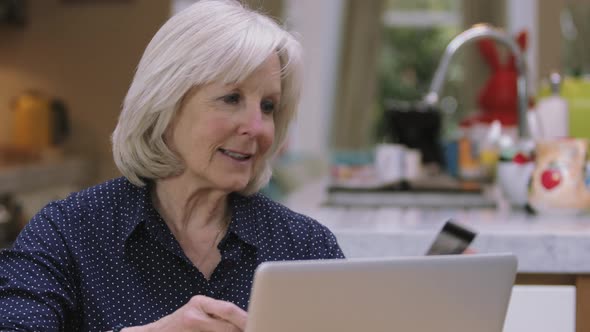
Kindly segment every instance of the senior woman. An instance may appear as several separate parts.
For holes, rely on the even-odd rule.
[[[34,217],[20,235],[13,248],[0,253],[0,331],[243,331],[247,321],[247,308],[254,271],[262,261],[343,258],[342,253],[332,233],[318,222],[290,210],[257,193],[271,175],[270,161],[285,139],[287,128],[297,106],[300,87],[300,44],[269,18],[248,9],[236,1],[203,0],[172,17],[157,33],[146,49],[124,102],[122,113],[112,138],[115,163],[124,176],[74,194],[63,200],[50,203]]]

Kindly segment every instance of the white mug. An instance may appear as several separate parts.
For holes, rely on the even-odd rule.
[[[375,149],[375,166],[377,175],[380,181],[390,183],[401,181],[404,175],[404,161],[405,149],[402,145],[396,144],[378,144]]]
[[[512,206],[523,207],[527,204],[529,191],[529,185],[535,165],[533,161],[522,163],[511,161],[500,161],[497,166],[496,177],[497,183],[505,198]]]

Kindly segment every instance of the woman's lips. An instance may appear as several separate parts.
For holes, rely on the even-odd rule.
[[[245,153],[234,151],[229,150],[221,148],[219,148],[219,151],[225,155],[233,159],[240,161],[245,161],[250,159],[253,155],[254,154]]]

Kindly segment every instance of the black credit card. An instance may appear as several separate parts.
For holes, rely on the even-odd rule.
[[[476,236],[475,232],[463,226],[459,225],[450,218],[445,224],[434,240],[426,254],[427,255],[442,255],[461,254],[466,250]]]

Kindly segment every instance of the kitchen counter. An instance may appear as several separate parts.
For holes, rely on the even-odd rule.
[[[517,256],[519,262],[517,284],[576,285],[577,313],[576,331],[590,331],[590,319],[586,319],[590,310],[590,215],[574,216],[544,216],[527,214],[524,210],[513,209],[508,206],[493,208],[478,207],[470,208],[424,208],[383,206],[372,207],[349,205],[329,206],[323,205],[327,198],[325,181],[319,181],[305,186],[291,195],[284,203],[295,211],[308,215],[329,227],[334,233],[346,256],[350,258],[423,255],[446,220],[450,218],[478,233],[471,247],[478,252],[485,253],[510,252]]]
[[[335,233],[343,250],[348,257],[375,257],[423,255],[446,220],[452,218],[459,223],[478,233],[471,247],[479,252],[512,252],[519,257],[519,271],[527,273],[590,273],[590,215],[574,216],[543,216],[527,214],[524,210],[488,208],[430,208],[397,207],[329,206],[322,205],[326,200],[325,182],[316,182],[291,195],[285,204],[296,211],[308,215],[326,225]]]

